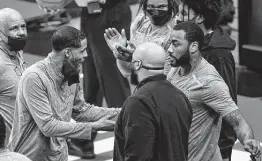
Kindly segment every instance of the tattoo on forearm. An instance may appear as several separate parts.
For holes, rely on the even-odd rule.
[[[239,140],[242,144],[248,139],[253,139],[254,137],[253,131],[252,130],[250,126],[245,120],[241,114],[239,110],[234,110],[236,111],[233,111],[224,117],[227,121],[227,122],[231,124],[235,131]]]

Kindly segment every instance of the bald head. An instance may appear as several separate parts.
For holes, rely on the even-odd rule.
[[[26,25],[25,21],[21,14],[17,11],[13,9],[9,8],[5,8],[0,10],[0,30],[3,31],[1,32],[7,36],[16,37],[22,37],[27,36]],[[6,39],[2,37],[6,37],[1,34],[0,35],[2,39]]]
[[[133,59],[136,60],[141,60],[143,63],[143,65],[154,67],[164,67],[165,62],[166,58],[166,53],[163,47],[155,43],[150,42],[146,42],[144,43],[143,43],[137,47],[133,55]]]
[[[6,32],[7,28],[9,24],[15,21],[20,21],[24,22],[24,20],[21,14],[17,11],[13,9],[9,8],[3,8],[5,9],[1,9],[0,12],[0,29],[1,31]]]
[[[17,51],[23,49],[25,42],[27,38],[27,34],[26,25],[25,21],[21,14],[17,11],[13,9],[9,8],[5,8],[0,10],[0,43],[4,44],[8,44],[7,47],[11,50]],[[8,43],[10,38],[13,39],[15,39],[20,42],[19,43],[9,44]]]

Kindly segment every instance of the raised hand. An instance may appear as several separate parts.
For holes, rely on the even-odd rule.
[[[116,58],[122,60],[122,61],[131,62],[132,60],[132,56],[136,48],[134,44],[128,41],[127,40],[128,47],[124,47],[121,45],[116,45],[116,47],[118,51],[119,54],[116,55]]]
[[[121,34],[114,28],[109,28],[105,30],[104,37],[106,42],[109,47],[113,52],[115,57],[117,58],[117,54],[119,54],[116,48],[116,45],[120,45],[124,47],[126,47],[127,43],[127,39],[126,36],[125,31],[126,30],[122,29]]]

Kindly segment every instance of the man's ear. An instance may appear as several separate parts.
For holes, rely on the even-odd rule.
[[[69,56],[71,52],[72,51],[68,48],[64,49],[65,51],[65,56],[68,57],[69,57]]]
[[[198,50],[199,46],[198,42],[194,41],[196,42],[192,42],[190,45],[189,49],[190,53],[194,53]]]

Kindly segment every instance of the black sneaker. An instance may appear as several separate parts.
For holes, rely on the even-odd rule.
[[[94,159],[96,156],[93,150],[89,151],[84,152],[84,155],[80,157],[83,159]]]

